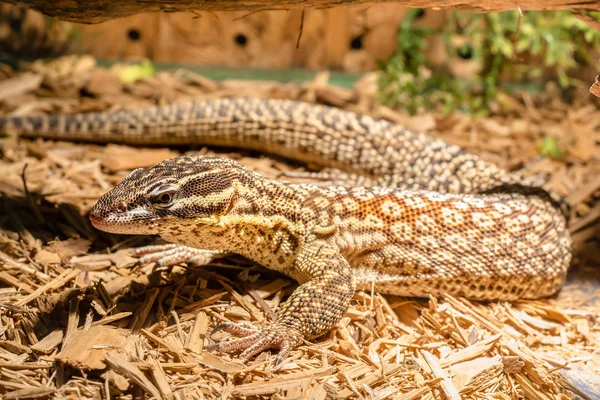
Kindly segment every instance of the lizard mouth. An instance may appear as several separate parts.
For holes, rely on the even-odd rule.
[[[102,231],[115,234],[158,234],[156,221],[154,218],[136,219],[134,215],[123,215],[122,213],[112,214],[99,213],[92,209],[89,214],[89,219],[94,227]]]
[[[93,226],[98,229],[105,232],[112,233],[120,234],[129,233],[130,224],[125,221],[114,221],[114,218],[110,218],[110,216],[101,216],[96,213],[92,210],[89,215],[89,218]]]
[[[106,222],[106,219],[102,218],[96,214],[92,211],[89,215],[90,220],[93,226],[99,230],[111,233],[121,233],[119,227],[122,229],[124,225],[118,226],[121,224],[117,224]]]

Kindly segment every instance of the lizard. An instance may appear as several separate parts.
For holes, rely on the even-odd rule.
[[[0,131],[16,131],[23,137],[40,137],[59,140],[169,145],[198,143],[259,150],[306,162],[316,162],[330,169],[305,175],[324,179],[326,183],[300,183],[266,178],[229,159],[209,156],[182,156],[132,171],[121,183],[100,198],[88,215],[96,229],[114,233],[159,235],[172,245],[141,248],[138,255],[167,264],[194,259],[208,250],[209,256],[227,252],[238,253],[268,268],[276,270],[298,281],[300,285],[278,309],[275,320],[258,327],[227,322],[217,325],[212,332],[225,331],[238,338],[215,343],[210,349],[227,353],[243,350],[239,357],[245,360],[271,347],[280,348],[275,363],[280,364],[295,346],[329,332],[346,312],[355,291],[373,288],[380,293],[419,297],[453,295],[478,300],[534,299],[555,294],[564,283],[572,254],[572,241],[566,227],[570,208],[562,197],[533,184],[451,144],[422,133],[415,133],[393,123],[326,106],[284,100],[243,98],[239,99],[210,99],[147,109],[85,114],[13,117],[0,117]]]

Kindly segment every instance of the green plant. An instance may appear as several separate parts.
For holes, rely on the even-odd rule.
[[[545,136],[537,143],[537,147],[540,154],[543,156],[555,159],[558,159],[564,156],[564,151],[560,149],[560,148],[556,140],[550,137]]]
[[[458,107],[458,103],[462,101],[459,88],[455,81],[445,76],[432,74],[428,66],[427,61],[423,53],[427,36],[433,33],[431,29],[412,24],[419,11],[412,8],[402,22],[397,39],[397,49],[394,55],[385,63],[381,64],[382,73],[379,82],[380,87],[379,100],[388,106],[404,109],[413,114],[423,110],[441,107],[445,111],[450,111]]]
[[[562,88],[580,83],[575,79],[569,76],[568,71],[580,64],[592,62],[586,49],[600,47],[600,33],[570,12],[564,11],[525,12],[521,17],[517,11],[474,15],[462,12],[453,13],[450,26],[463,22],[462,34],[472,38],[478,45],[483,65],[481,77],[486,86],[486,95],[489,100],[494,99],[502,75],[520,81],[540,77],[544,71],[556,75]]]
[[[413,24],[417,10],[412,10],[403,21],[398,32],[396,53],[381,67],[380,98],[382,103],[414,113],[424,109],[460,110],[475,113],[481,113],[487,110],[490,102],[496,99],[502,79],[523,82],[538,78],[544,73],[556,77],[561,87],[566,88],[580,83],[568,73],[579,64],[597,62],[589,56],[589,48],[600,48],[600,33],[569,11],[525,12],[521,17],[518,11],[483,14],[455,12],[450,15],[445,26],[440,33]],[[432,68],[423,54],[427,35],[439,33],[446,43],[448,54],[473,57],[481,63],[481,72],[473,82],[460,82],[449,76],[431,72]],[[468,44],[454,45],[452,39],[458,35],[469,39]],[[600,13],[588,12],[582,15],[589,20],[600,21]]]
[[[118,72],[119,79],[124,83],[129,83],[134,82],[140,79],[147,78],[154,76],[155,70],[153,64],[149,60],[145,59],[141,61],[142,62],[127,65],[120,68]]]

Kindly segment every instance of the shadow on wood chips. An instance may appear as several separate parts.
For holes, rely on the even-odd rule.
[[[533,301],[479,303],[449,296],[442,299],[421,300],[358,292],[343,320],[329,335],[298,347],[280,368],[273,368],[275,353],[264,352],[244,365],[234,357],[207,353],[212,327],[223,321],[264,322],[297,285],[285,277],[238,258],[224,259],[197,270],[180,266],[163,270],[136,264],[127,249],[152,242],[153,238],[108,235],[94,230],[85,215],[97,198],[121,180],[130,171],[188,151],[214,154],[215,149],[136,148],[3,138],[0,171],[0,391],[5,399],[59,397],[98,398],[142,396],[161,398],[327,398],[426,399],[459,398],[534,399],[597,398],[600,367],[600,250],[600,112],[585,89],[575,95],[575,104],[564,104],[551,86],[536,98],[526,93],[502,97],[501,112],[483,119],[457,114],[410,116],[376,105],[376,78],[369,74],[352,90],[328,86],[326,73],[305,84],[233,81],[215,82],[194,74],[177,71],[123,85],[112,71],[96,68],[94,59],[68,57],[48,64],[34,63],[18,73],[0,67],[0,114],[64,113],[140,107],[211,96],[253,96],[285,98],[322,103],[389,119],[458,144],[505,168],[543,177],[547,186],[568,196],[575,211],[570,226],[577,250],[567,286],[555,298]],[[220,151],[268,177],[303,167],[254,153]],[[539,156],[539,141],[550,137],[565,153],[558,160]]]

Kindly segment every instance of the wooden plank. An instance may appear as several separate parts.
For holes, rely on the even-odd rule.
[[[488,12],[512,10],[517,11],[518,7],[522,10],[600,10],[600,2],[594,2],[562,0],[532,0],[516,4],[513,0],[352,0],[199,0],[172,1],[158,0],[60,0],[56,1],[38,0],[5,0],[9,3],[16,4],[37,10],[47,15],[70,21],[84,23],[96,23],[146,12],[223,11],[242,11],[255,12],[263,10],[281,10],[319,8],[330,8],[340,6],[360,5],[369,6],[385,3],[396,3],[405,7],[471,10],[481,12]]]

